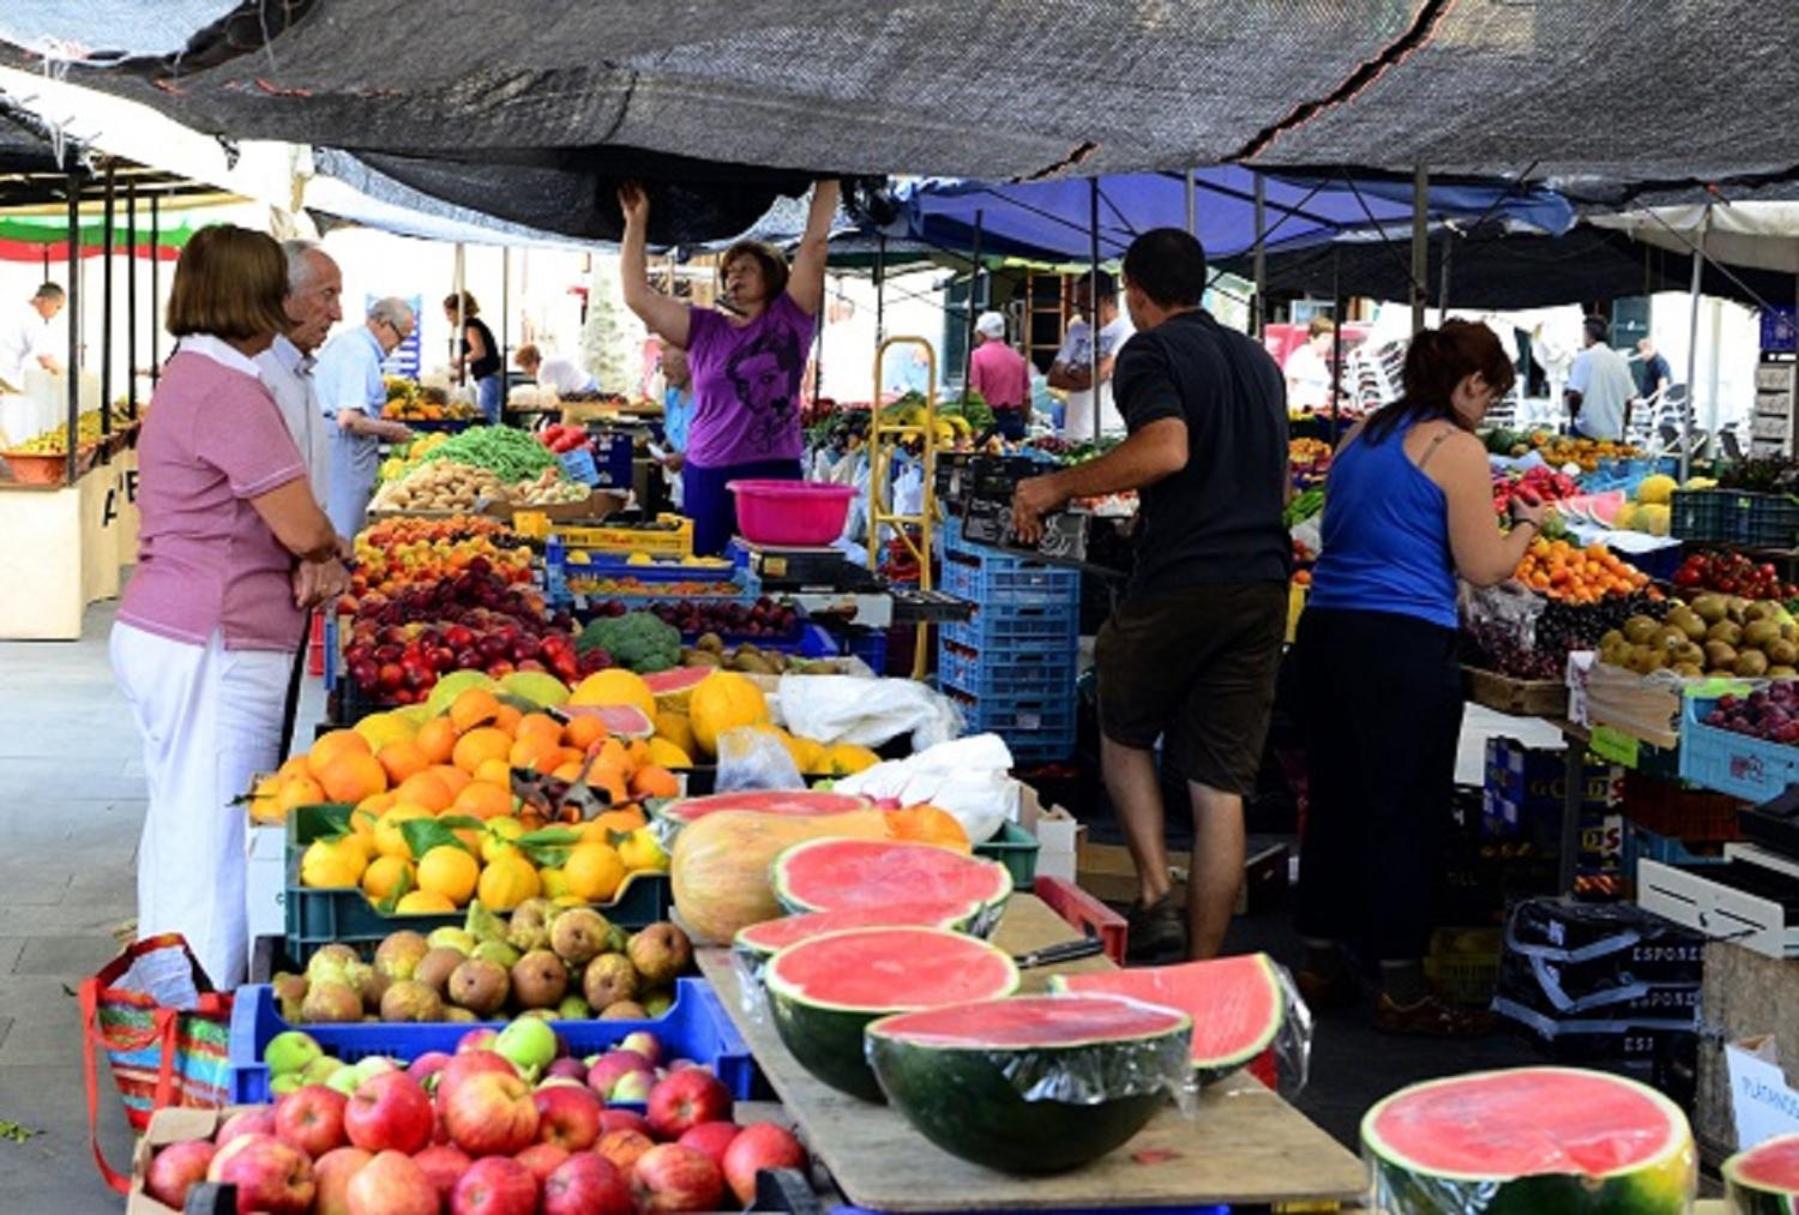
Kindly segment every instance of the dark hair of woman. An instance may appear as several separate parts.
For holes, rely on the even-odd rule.
[[[1498,393],[1508,392],[1516,379],[1513,364],[1493,331],[1484,324],[1451,319],[1436,329],[1424,329],[1412,338],[1403,367],[1404,397],[1378,410],[1365,425],[1362,436],[1371,443],[1379,443],[1391,433],[1411,423],[1442,418],[1470,431],[1473,423],[1456,413],[1451,400],[1455,388],[1468,376],[1478,374]]]

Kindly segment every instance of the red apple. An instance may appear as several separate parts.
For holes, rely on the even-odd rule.
[[[596,1142],[600,1134],[601,1101],[588,1088],[564,1084],[541,1087],[533,1097],[539,1116],[538,1137],[543,1142],[556,1144],[571,1152],[584,1151]]]
[[[692,1068],[674,1073],[654,1086],[648,1096],[647,1117],[653,1132],[662,1139],[675,1139],[694,1126],[709,1122],[730,1121],[733,1103],[730,1092],[716,1076],[702,1069]]]
[[[415,1163],[423,1170],[435,1189],[443,1206],[447,1209],[455,1185],[472,1164],[470,1158],[455,1146],[445,1143],[435,1143],[412,1157]]]
[[[627,1035],[619,1044],[619,1050],[633,1052],[641,1056],[652,1068],[661,1063],[663,1052],[659,1039],[652,1033],[646,1030],[638,1030]]]
[[[451,1198],[449,1209],[452,1215],[536,1215],[539,1183],[534,1175],[518,1161],[502,1156],[491,1156],[476,1161],[457,1184]]]
[[[419,1056],[406,1070],[409,1075],[430,1091],[432,1087],[431,1078],[438,1075],[451,1060],[452,1056],[442,1051],[430,1051]]]
[[[490,1050],[477,1049],[455,1055],[438,1073],[436,1095],[441,1105],[464,1079],[480,1074],[495,1074],[517,1077],[517,1069],[502,1056]]]
[[[351,1215],[348,1194],[350,1182],[360,1169],[375,1158],[373,1154],[355,1147],[340,1147],[327,1153],[313,1164],[316,1187],[313,1215]]]
[[[606,1097],[608,1101],[639,1103],[647,1102],[650,1094],[656,1084],[656,1079],[653,1073],[647,1070],[635,1070],[624,1073],[613,1085]]]
[[[702,1151],[676,1144],[662,1144],[653,1148],[636,1161],[633,1171],[633,1191],[639,1208],[653,1212],[705,1212],[718,1210],[724,1193],[724,1179],[719,1166]]]
[[[572,1156],[544,1182],[541,1215],[633,1215],[633,1195],[625,1175],[603,1158],[591,1152]]]
[[[602,1135],[594,1150],[622,1173],[628,1175],[638,1159],[655,1145],[653,1140],[641,1133],[633,1130],[614,1130]]]
[[[601,1111],[601,1135],[616,1130],[633,1130],[647,1138],[651,1137],[650,1127],[643,1115],[631,1110],[608,1108]]]
[[[621,1077],[633,1071],[651,1072],[652,1066],[646,1058],[634,1051],[620,1050],[615,1049],[600,1057],[587,1072],[587,1083],[594,1092],[603,1098],[610,1097],[613,1088]]]
[[[443,1106],[444,1121],[452,1142],[473,1157],[516,1154],[536,1141],[540,1117],[529,1087],[518,1077],[485,1071],[458,1081],[447,1091]]]
[[[275,1108],[275,1133],[277,1137],[302,1151],[315,1160],[347,1142],[344,1121],[348,1097],[323,1085],[307,1085],[280,1099]]]
[[[540,1142],[519,1153],[515,1159],[529,1170],[540,1184],[546,1182],[552,1173],[570,1158],[571,1152],[553,1143]]]
[[[215,1134],[214,1143],[221,1148],[239,1136],[251,1134],[275,1135],[276,1130],[273,1107],[259,1107],[241,1111],[227,1118]]]
[[[744,1128],[726,1150],[722,1164],[726,1182],[739,1201],[747,1206],[754,1200],[757,1172],[764,1169],[794,1168],[803,1171],[807,1168],[807,1154],[804,1148],[787,1129],[772,1123],[756,1123]]]
[[[188,1188],[205,1180],[209,1166],[218,1149],[210,1140],[194,1140],[170,1144],[157,1152],[146,1174],[146,1193],[176,1211],[184,1210]]]
[[[400,1151],[387,1150],[381,1152],[354,1174],[349,1183],[348,1194],[350,1215],[438,1215],[440,1206],[436,1190],[428,1176],[410,1156]]]
[[[455,1053],[459,1055],[476,1051],[490,1051],[493,1043],[498,1038],[498,1031],[490,1027],[483,1027],[467,1031],[458,1040]]]
[[[303,1215],[310,1210],[317,1189],[310,1160],[303,1153],[269,1134],[251,1133],[237,1136],[214,1155],[207,1172],[207,1180],[216,1184],[225,1183],[236,1185],[238,1209],[276,1215]]]
[[[680,1145],[694,1148],[703,1152],[722,1168],[726,1149],[742,1129],[733,1122],[712,1122],[699,1125],[691,1128],[680,1136],[677,1141]]]
[[[434,1122],[432,1101],[419,1084],[404,1072],[396,1071],[380,1074],[364,1082],[349,1099],[344,1118],[350,1144],[376,1153],[390,1150],[410,1154],[424,1149],[432,1141]]]

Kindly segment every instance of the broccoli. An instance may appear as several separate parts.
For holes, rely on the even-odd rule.
[[[652,674],[672,668],[679,664],[681,641],[679,631],[648,612],[634,611],[620,616],[595,619],[582,630],[575,642],[578,655],[597,648],[605,649],[615,664],[640,674]]]

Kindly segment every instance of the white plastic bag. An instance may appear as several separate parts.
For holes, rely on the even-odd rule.
[[[979,844],[991,838],[1005,822],[1019,819],[1020,785],[1008,775],[1014,758],[998,735],[982,734],[939,744],[902,761],[888,761],[835,783],[835,789],[908,806],[928,803],[944,810],[959,820],[972,843]]]
[[[715,792],[723,793],[747,790],[789,790],[805,788],[805,783],[789,752],[779,737],[767,731],[746,727],[740,727],[723,732],[718,741],[718,770]]]
[[[852,743],[874,747],[910,732],[914,751],[921,751],[959,735],[961,716],[949,700],[921,684],[907,679],[870,679],[848,676],[782,676],[778,694],[782,718],[791,734],[828,743]]]

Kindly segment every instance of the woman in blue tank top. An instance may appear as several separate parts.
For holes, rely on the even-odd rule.
[[[1514,527],[1504,534],[1494,520],[1487,453],[1472,431],[1514,382],[1514,369],[1495,335],[1483,324],[1451,321],[1414,336],[1403,368],[1405,396],[1351,431],[1339,448],[1327,480],[1322,552],[1297,640],[1310,794],[1302,848],[1297,924],[1308,949],[1299,984],[1315,1007],[1353,998],[1357,984],[1343,947],[1380,963],[1377,1027],[1394,1032],[1441,1034],[1480,1032],[1486,1017],[1449,1006],[1432,996],[1421,971],[1449,810],[1464,702],[1456,650],[1457,579],[1482,587],[1509,579],[1542,521],[1542,505],[1514,502]]]

